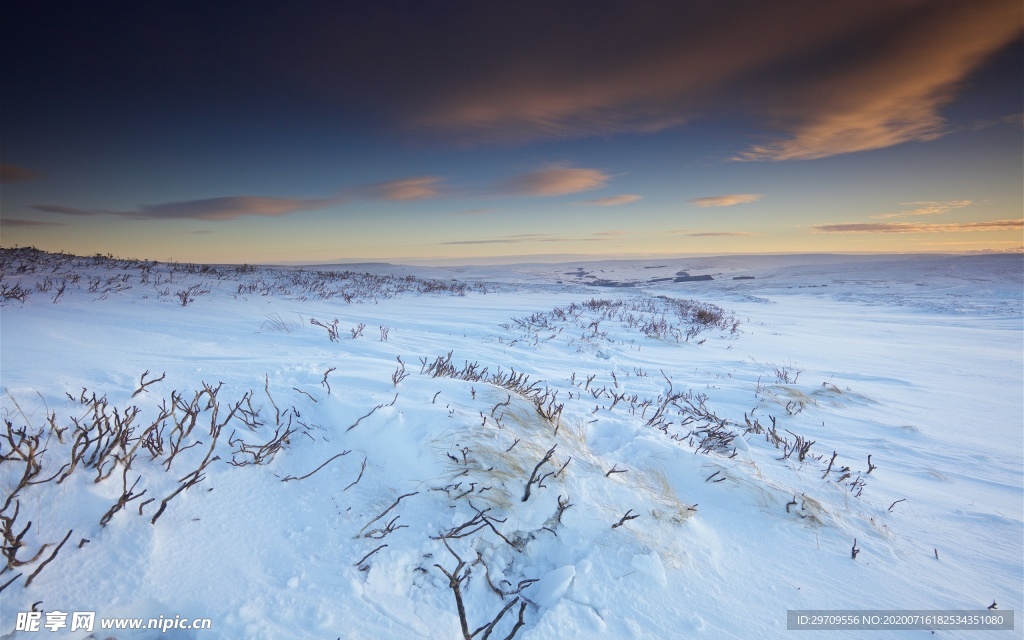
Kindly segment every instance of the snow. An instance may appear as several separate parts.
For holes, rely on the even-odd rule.
[[[98,616],[210,618],[211,630],[103,631],[103,638],[461,638],[459,614],[448,577],[463,561],[461,589],[470,631],[490,623],[515,597],[527,603],[517,638],[785,637],[788,609],[956,609],[1021,611],[1024,598],[1024,262],[1020,256],[744,256],[492,267],[203,267],[2,250],[0,315],[0,414],[13,428],[40,435],[40,481],[58,475],[71,458],[75,427],[137,407],[135,437],[178,401],[162,432],[161,454],[140,446],[126,474],[119,445],[98,469],[83,460],[61,481],[38,482],[18,489],[14,536],[30,524],[16,559],[38,558],[0,574],[0,607],[0,638],[39,636],[15,629],[18,611],[96,611]],[[677,299],[712,304],[740,323],[705,326],[690,337]],[[2,436],[2,501],[17,489],[24,467]],[[167,470],[174,425],[194,397],[198,422]],[[507,637],[518,617],[518,602],[496,624],[492,637]],[[252,453],[288,429],[293,431],[256,465]],[[138,476],[134,499],[99,523]],[[158,508],[206,458],[198,481]],[[25,582],[71,529],[69,540],[27,587]],[[214,442],[210,431],[241,400],[242,411],[231,416]],[[714,280],[677,283],[665,279],[682,271]],[[878,631],[875,638],[929,635],[921,631]],[[578,270],[619,286],[588,286]],[[178,292],[209,289],[182,306]],[[87,632],[62,630],[47,637],[86,638]],[[337,341],[310,320],[337,325]],[[671,392],[677,398],[655,419],[660,402]],[[813,441],[802,460],[794,445]],[[936,631],[939,637],[965,637],[962,631]]]

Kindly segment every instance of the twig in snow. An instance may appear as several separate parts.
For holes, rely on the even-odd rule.
[[[282,482],[286,482],[294,480],[302,480],[308,478],[320,470],[330,462],[351,452],[350,450],[346,450],[333,456],[309,473],[300,477],[288,476],[282,479]]]
[[[327,389],[328,395],[332,394],[331,393],[331,388],[328,382],[327,378],[330,373],[336,370],[334,366],[324,372],[323,379],[321,385]]]
[[[41,572],[43,568],[55,558],[60,550],[70,537],[73,531],[74,530],[69,530],[62,541],[57,546],[49,557],[38,565],[35,571],[28,577],[25,583],[26,588],[30,585],[34,578]]]
[[[399,504],[401,500],[407,497],[413,496],[418,494],[418,492],[414,492],[400,495],[390,506],[377,516],[370,521],[359,531],[355,537],[358,538],[372,524],[383,517],[395,507]]]
[[[371,556],[382,549],[388,547],[388,544],[382,544],[368,553],[356,563],[352,565],[358,567],[366,560]]]
[[[368,458],[364,457],[359,474],[355,480],[344,488],[343,491],[347,491],[350,488],[358,483],[361,479],[365,470]]]
[[[628,521],[639,517],[638,514],[629,515],[632,514],[632,509],[629,509],[622,517],[617,523],[611,526],[612,529],[620,527]]]
[[[393,405],[397,399],[398,395],[396,392],[395,397],[390,404],[378,404],[366,414],[362,416],[352,425],[346,429],[346,432],[350,431],[354,428],[364,419],[370,416],[377,410],[384,407]]]
[[[837,452],[834,451],[831,458],[827,468],[824,473],[822,477],[823,479],[828,476],[833,466],[835,460],[837,456]]]
[[[550,460],[557,446],[557,443],[549,449],[541,460],[535,467],[530,477],[526,486],[522,502],[526,502],[530,495],[532,483],[534,484],[538,472],[541,466]]]
[[[158,378],[153,379],[148,382],[144,381],[145,377],[151,372],[147,369],[140,377],[140,387],[135,391],[131,397],[133,398],[144,391],[147,391],[146,387],[147,387],[166,378],[166,371]]]

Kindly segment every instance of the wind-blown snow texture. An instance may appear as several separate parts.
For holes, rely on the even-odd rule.
[[[774,256],[490,267],[429,268],[374,265],[296,269],[209,267],[49,255],[27,250],[2,251],[2,419],[1,477],[9,537],[28,529],[1,584],[20,574],[0,595],[0,633],[4,638],[85,637],[84,632],[14,632],[17,611],[96,611],[98,616],[211,618],[212,631],[101,632],[115,638],[459,638],[462,632],[449,577],[463,559],[461,591],[470,632],[489,623],[517,596],[491,637],[507,637],[526,602],[517,638],[785,637],[787,609],[977,609],[1022,610],[1024,565],[1022,256],[951,257]],[[18,488],[26,465],[11,447],[38,433],[38,482]],[[77,431],[85,439],[127,423],[134,431],[91,447],[69,471]],[[929,636],[919,632],[873,632],[872,638]],[[57,556],[25,584],[70,530]],[[711,281],[673,282],[680,272]]]

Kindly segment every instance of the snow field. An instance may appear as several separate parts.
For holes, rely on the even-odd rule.
[[[2,592],[0,631],[15,639],[14,614],[41,600],[44,610],[94,610],[103,615],[211,617],[215,628],[184,637],[461,637],[454,595],[445,573],[466,561],[461,591],[471,631],[488,623],[517,596],[527,603],[516,638],[782,637],[787,609],[984,609],[995,599],[1000,610],[1022,609],[1022,333],[1019,313],[955,314],[915,305],[877,306],[802,291],[770,293],[771,305],[705,286],[701,295],[741,320],[737,332],[711,327],[686,340],[686,325],[658,295],[682,299],[681,290],[518,286],[515,279],[461,292],[430,287],[374,296],[315,296],[316,285],[239,294],[239,282],[274,281],[270,270],[238,273],[176,273],[173,290],[199,282],[210,291],[187,304],[135,279],[130,290],[88,293],[89,282],[140,268],[100,260],[75,267],[84,279],[55,304],[40,292],[1,305],[3,418],[47,435],[42,478],[57,472],[71,451],[47,430],[51,413],[63,428],[88,419],[90,393],[107,399],[108,414],[138,406],[137,425],[146,426],[176,394],[187,403],[207,384],[216,388],[219,420],[243,397],[259,413],[255,430],[236,417],[225,424],[200,482],[177,494],[154,524],[157,507],[207,455],[212,408],[204,403],[188,448],[165,471],[166,456],[139,455],[125,477],[147,491],[100,526],[99,520],[124,493],[123,464],[108,464],[109,478],[94,482],[101,470],[78,468],[63,481],[22,488],[18,531],[32,521],[20,559],[74,529],[67,545],[27,588],[22,576]],[[645,319],[682,327],[680,334],[644,330],[606,312],[615,303],[647,309]],[[251,459],[237,443],[261,446],[286,429],[295,429],[266,464],[231,465]],[[584,310],[575,318],[514,322],[574,304]],[[0,466],[5,500],[22,468],[7,459]],[[493,638],[509,635],[520,611],[516,603],[495,626]],[[899,293],[910,300],[925,272],[912,272]],[[434,377],[428,367],[451,352],[451,371]],[[144,370],[165,377],[134,396]],[[44,278],[42,269],[17,275],[24,288]],[[792,449],[797,437],[812,444],[802,462]],[[310,319],[328,323],[338,318],[338,341]],[[662,420],[650,421],[669,393],[686,394],[666,404]],[[873,637],[904,637],[928,632],[876,632]],[[3,573],[1,584],[38,562]]]

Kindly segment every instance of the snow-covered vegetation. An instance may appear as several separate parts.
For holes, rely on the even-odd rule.
[[[758,257],[451,268],[374,265],[300,268],[174,264],[5,249],[0,252],[2,549],[0,633],[18,639],[39,634],[14,630],[18,612],[93,611],[100,616],[209,618],[210,630],[96,631],[96,637],[261,638],[750,638],[786,636],[787,609],[1021,609],[1024,572],[1022,263],[1020,255],[949,257]],[[63,628],[47,637],[85,638],[90,634]],[[680,270],[714,280],[674,282]]]

